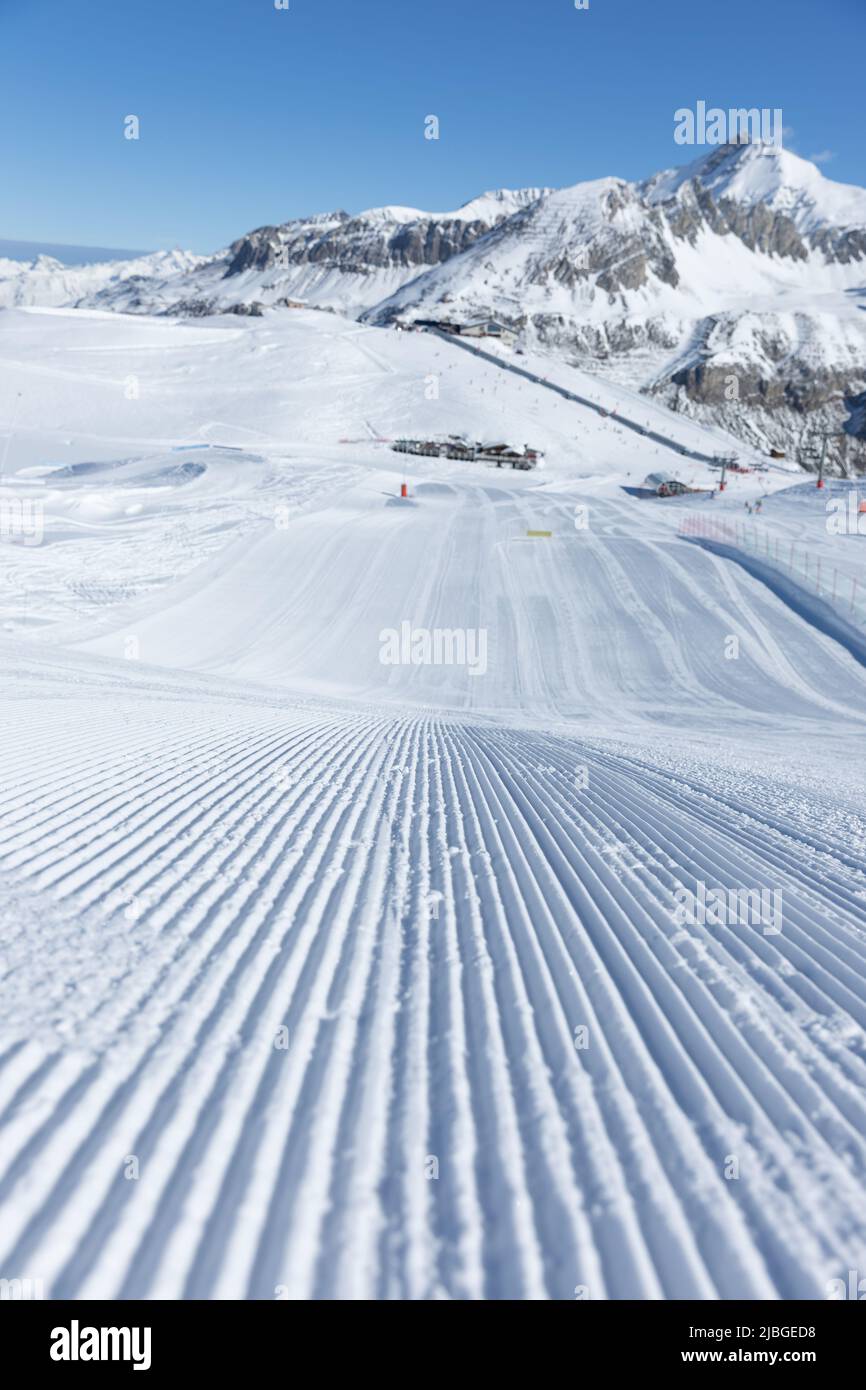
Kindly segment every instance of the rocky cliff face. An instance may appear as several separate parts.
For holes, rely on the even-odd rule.
[[[775,448],[798,459],[806,469],[816,467],[824,433],[828,434],[826,463],[831,470],[848,476],[866,470],[866,354],[857,322],[841,323],[825,314],[748,313],[739,316],[728,314],[707,318],[681,361],[649,384],[646,390],[672,408],[701,420],[718,423],[757,448]]]
[[[353,218],[339,212],[326,226],[290,223],[282,227],[264,227],[232,244],[224,277],[229,278],[250,270],[264,270],[303,265],[323,266],[349,274],[365,274],[383,268],[423,268],[441,264],[465,249],[496,225],[480,218],[468,219],[422,217],[406,223]]]
[[[724,147],[704,159],[688,176],[660,175],[643,186],[646,200],[662,210],[673,232],[697,246],[702,228],[717,236],[733,236],[778,274],[781,301],[793,302],[793,313],[766,307],[766,291],[755,308],[722,309],[691,324],[684,353],[644,387],[676,409],[721,424],[751,444],[776,448],[799,458],[805,467],[814,467],[824,433],[828,433],[827,464],[836,471],[849,474],[866,469],[866,434],[863,405],[866,382],[866,337],[862,317],[866,263],[866,192],[824,181],[818,170],[793,156],[752,147]]]
[[[808,249],[795,224],[786,213],[775,211],[762,204],[743,207],[725,196],[718,200],[695,179],[675,196],[657,206],[675,238],[686,240],[693,246],[697,244],[701,232],[707,230],[719,236],[735,236],[750,250],[766,255],[805,261],[808,257]]]

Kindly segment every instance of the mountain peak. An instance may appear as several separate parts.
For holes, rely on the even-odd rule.
[[[760,203],[791,216],[801,231],[808,231],[821,224],[842,227],[866,225],[866,190],[834,182],[826,178],[815,164],[790,151],[768,143],[744,142],[721,145],[712,148],[687,165],[656,175],[643,185],[644,194],[651,203],[666,201],[697,180],[716,202],[726,198],[746,208]]]

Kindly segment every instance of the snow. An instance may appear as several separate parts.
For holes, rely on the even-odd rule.
[[[29,264],[10,260],[0,260],[0,309],[22,305],[57,306],[73,304],[80,299],[139,277],[157,280],[168,276],[183,275],[205,262],[206,258],[187,251],[176,250],[168,252],[157,252],[130,260],[98,263],[81,266],[69,266],[42,254]]]
[[[416,208],[393,205],[370,209],[355,215],[354,220],[374,223],[390,223],[405,224],[427,220],[446,221],[472,221],[481,220],[493,223],[497,218],[508,217],[521,208],[530,204],[549,190],[536,189],[518,190],[499,189],[482,194],[451,212],[431,212]]]
[[[447,214],[431,214],[437,218],[472,221],[480,220],[492,223],[498,218],[510,216],[524,208],[530,206],[540,198],[553,191],[546,188],[530,188],[521,190],[503,189],[490,190],[470,200],[453,213]]]
[[[42,544],[1,543],[0,718],[0,1274],[38,1271],[52,1297],[459,1298],[813,1298],[866,1258],[866,824],[863,813],[866,665],[771,575],[680,534],[687,517],[747,523],[744,502],[762,497],[761,532],[853,575],[866,538],[830,530],[826,497],[786,467],[730,478],[726,493],[645,502],[626,490],[659,470],[710,489],[718,471],[686,453],[729,451],[730,439],[536,352],[478,354],[430,334],[401,334],[308,310],[259,320],[188,321],[74,311],[11,309],[0,316],[0,499],[37,499],[45,518]],[[543,448],[545,466],[527,474],[393,453],[388,438],[454,431]],[[415,629],[487,633],[486,673],[456,664],[382,664],[381,633],[409,621]],[[677,894],[704,886],[782,895],[782,930],[677,918]]]
[[[771,145],[757,143],[746,146],[725,146],[714,149],[682,168],[667,171],[647,182],[652,202],[663,201],[697,178],[716,200],[727,198],[747,206],[761,204],[790,215],[799,230],[808,232],[821,225],[862,227],[866,221],[866,191],[856,186],[840,184],[825,177],[815,164],[787,150]]]

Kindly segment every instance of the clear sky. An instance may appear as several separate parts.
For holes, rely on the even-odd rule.
[[[182,246],[210,252],[257,225],[318,211],[399,203],[439,210],[451,209],[487,188],[567,184],[611,174],[635,179],[697,155],[673,143],[674,111],[703,99],[710,105],[783,108],[787,146],[808,157],[819,155],[826,176],[866,186],[865,0],[594,0],[580,12],[572,0],[290,0],[288,11],[262,0],[0,0],[0,237],[136,248]],[[125,140],[122,122],[128,114],[140,117],[140,140]],[[426,116],[440,118],[440,140],[424,140]]]

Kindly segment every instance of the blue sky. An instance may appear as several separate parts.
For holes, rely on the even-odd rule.
[[[0,0],[0,119],[3,193],[0,237],[139,248],[179,245],[209,252],[256,225],[343,206],[351,212],[388,202],[446,210],[490,187],[567,184],[611,173],[633,179],[685,161],[691,152],[673,144],[674,110],[704,100],[711,105],[783,108],[788,147],[806,156],[820,154],[828,177],[866,185],[863,102],[866,0],[655,0],[590,0],[589,11],[576,11],[573,0],[290,0],[289,11],[277,11],[272,0],[88,0],[83,7],[64,0]],[[141,119],[140,140],[123,139],[123,119],[132,113]],[[424,119],[434,113],[442,123],[439,141],[424,140]]]

